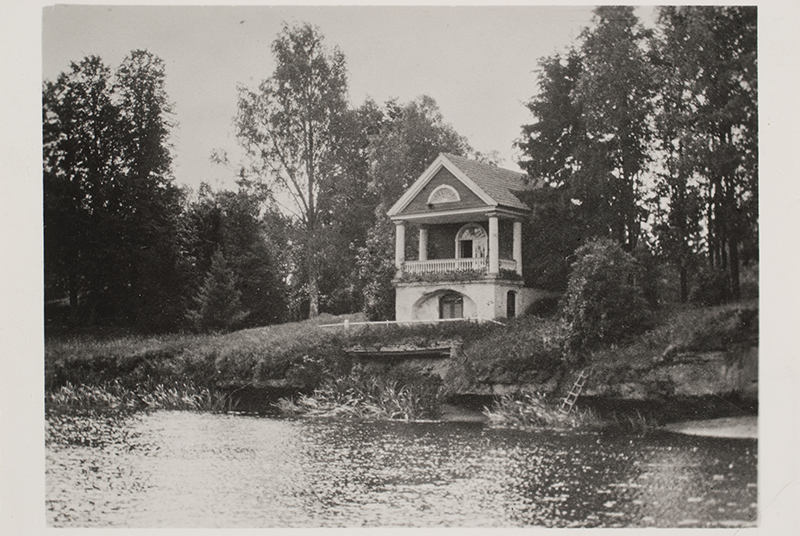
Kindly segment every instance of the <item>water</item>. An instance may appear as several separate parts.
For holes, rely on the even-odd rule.
[[[475,423],[350,423],[163,411],[128,415],[49,414],[46,421],[46,501],[48,525],[56,527],[189,527],[524,526],[575,527],[656,526],[752,526],[756,513],[756,440],[693,437],[654,432],[643,436],[603,433],[526,432],[491,429]]]

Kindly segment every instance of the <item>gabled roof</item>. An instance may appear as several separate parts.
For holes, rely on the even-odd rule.
[[[484,191],[490,197],[499,205],[529,210],[528,206],[520,201],[512,192],[528,189],[525,173],[517,172],[482,163],[459,156],[443,153],[443,156],[452,162]]]
[[[529,185],[526,180],[527,174],[505,169],[450,154],[442,153],[412,185],[388,212],[389,217],[397,215],[409,204],[442,167],[446,168],[489,206],[502,207],[526,211],[531,210],[528,206],[517,198],[512,192],[526,190],[539,184]]]

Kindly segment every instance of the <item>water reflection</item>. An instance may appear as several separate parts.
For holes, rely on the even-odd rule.
[[[756,516],[756,441],[658,434],[636,437],[610,434],[502,431],[465,423],[346,423],[171,412],[119,415],[49,415],[47,419],[47,491],[48,523],[53,526],[172,527],[425,526],[544,526],[563,527],[666,526],[743,526]]]

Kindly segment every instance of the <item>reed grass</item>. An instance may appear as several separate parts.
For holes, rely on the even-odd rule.
[[[69,383],[46,395],[46,407],[53,409],[87,409],[140,410],[170,409],[219,412],[225,409],[226,398],[224,394],[204,388],[199,389],[191,384],[178,384],[167,386],[160,384],[146,388],[130,389],[116,380],[99,385],[74,385]]]
[[[296,398],[282,398],[273,406],[284,415],[291,416],[302,415],[320,417],[413,421],[438,416],[440,399],[438,396],[432,400],[424,387],[420,388],[412,384],[400,385],[397,381],[352,374],[343,378],[331,379],[309,396],[301,395]]]
[[[652,419],[647,419],[638,409],[634,414],[626,413],[621,415],[615,412],[611,418],[610,427],[616,428],[628,432],[643,434],[654,429],[659,428],[658,422]]]
[[[540,428],[592,428],[601,427],[606,424],[590,409],[573,408],[570,413],[565,414],[560,411],[557,403],[549,402],[545,396],[538,393],[524,393],[517,395],[505,395],[498,400],[492,408],[485,408],[483,412],[487,417],[491,426],[505,428],[535,429]]]

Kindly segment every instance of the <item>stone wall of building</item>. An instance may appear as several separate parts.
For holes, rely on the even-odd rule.
[[[523,289],[521,281],[488,278],[484,280],[459,282],[408,282],[396,284],[396,320],[403,322],[418,320],[434,320],[439,318],[439,298],[448,291],[459,293],[464,297],[464,318],[492,319],[506,318],[508,292],[513,291],[517,293],[516,315],[521,315],[536,293]]]

